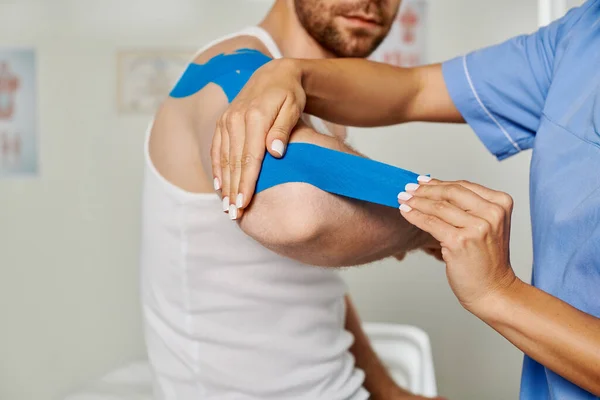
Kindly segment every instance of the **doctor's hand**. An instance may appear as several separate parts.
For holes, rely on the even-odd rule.
[[[222,198],[229,197],[231,203],[239,209],[238,216],[242,214],[241,210],[250,203],[260,171],[266,148],[272,156],[280,158],[285,152],[290,133],[299,121],[306,103],[306,96],[302,86],[300,69],[292,59],[280,59],[271,61],[257,70],[218,121],[211,149],[212,166],[215,190],[222,190]]]
[[[420,185],[409,184],[399,196],[401,214],[412,224],[429,233],[441,243],[441,253],[446,264],[446,272],[451,288],[464,308],[476,314],[478,306],[494,295],[510,289],[517,279],[510,264],[509,249],[511,218],[513,204],[512,199],[508,194],[496,191],[468,182],[445,182],[420,178]]]

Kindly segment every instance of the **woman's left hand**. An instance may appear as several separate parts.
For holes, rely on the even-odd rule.
[[[477,306],[492,295],[510,288],[517,279],[510,265],[509,254],[510,228],[513,203],[512,198],[506,193],[495,191],[479,185],[464,181],[454,182],[446,182],[419,177],[420,185],[409,184],[399,196],[401,214],[412,224],[430,234],[441,243],[443,260],[446,264],[446,271],[450,286],[462,305],[469,311],[476,313]]]

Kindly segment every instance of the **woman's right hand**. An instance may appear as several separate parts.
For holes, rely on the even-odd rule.
[[[241,210],[249,204],[254,192],[266,148],[272,156],[280,158],[285,153],[290,133],[302,115],[306,102],[306,95],[302,86],[302,72],[300,68],[300,61],[291,59],[277,59],[269,62],[255,72],[218,122],[213,140],[211,152],[215,189],[222,191],[222,198],[236,208],[235,216],[241,216]]]

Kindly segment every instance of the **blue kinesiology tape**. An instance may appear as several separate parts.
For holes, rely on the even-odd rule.
[[[272,59],[259,51],[251,49],[240,49],[231,54],[221,54],[214,57],[204,64],[190,63],[169,95],[174,98],[182,98],[190,96],[196,93],[205,87],[208,83],[214,83],[221,87],[225,93],[230,103],[241,90],[254,72]]]
[[[306,143],[291,143],[288,147],[284,156],[280,160],[268,154],[265,157],[256,188],[257,193],[277,185],[290,182],[304,182],[330,193],[395,208],[399,207],[397,196],[399,192],[404,190],[405,185],[409,183],[418,183],[418,175],[412,172],[372,160]]]
[[[324,191],[343,196],[395,208],[398,207],[397,194],[409,183],[417,183],[417,174],[372,160],[306,143],[292,143],[288,147],[284,157],[278,160],[267,153],[263,163],[257,184],[257,193],[277,185],[290,182],[302,182],[310,184]],[[211,59],[204,64],[190,64],[170,94],[174,98],[183,98],[193,95],[210,83],[214,83],[222,88],[230,103],[235,98],[256,70],[272,59],[255,49],[241,49],[231,54],[221,54]]]

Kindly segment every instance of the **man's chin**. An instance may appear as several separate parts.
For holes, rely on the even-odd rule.
[[[366,48],[353,48],[341,53],[342,54],[338,54],[337,53],[338,57],[353,58],[366,58],[368,57],[372,54],[374,50],[370,47]]]
[[[365,58],[370,56],[374,52],[381,42],[379,39],[370,37],[352,35],[353,37],[349,41],[345,48],[344,57],[361,58]]]

